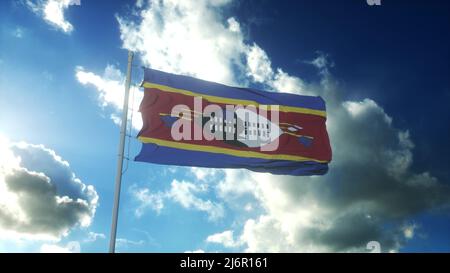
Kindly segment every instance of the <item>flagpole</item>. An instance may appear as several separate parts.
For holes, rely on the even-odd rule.
[[[131,79],[131,73],[133,57],[133,52],[129,50],[128,55],[128,60],[124,100],[122,117],[120,135],[120,140],[118,152],[117,170],[116,175],[115,182],[114,205],[113,203],[112,223],[111,228],[109,249],[109,253],[114,253],[115,249],[117,229],[120,196],[122,176],[123,167],[124,151],[127,122],[127,118],[129,99],[129,95]]]

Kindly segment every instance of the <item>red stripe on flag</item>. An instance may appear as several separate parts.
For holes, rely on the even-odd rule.
[[[193,140],[193,129],[192,131],[191,140],[180,140],[180,142],[191,144],[212,146],[237,150],[238,151],[256,151],[260,153],[271,154],[283,154],[307,157],[323,161],[331,161],[331,149],[325,123],[326,119],[320,116],[290,112],[279,112],[279,119],[280,125],[287,124],[297,125],[302,127],[301,134],[313,138],[312,144],[309,147],[301,143],[296,136],[284,133],[279,138],[279,147],[274,151],[263,151],[259,148],[241,147],[237,147],[221,140],[215,140],[209,141],[205,139],[199,140]],[[194,111],[194,97],[177,93],[165,92],[158,89],[145,89],[144,98],[141,104],[140,109],[143,119],[143,127],[138,136],[174,141],[171,135],[171,128],[166,126],[161,118],[161,113],[166,114],[170,114],[173,107],[182,104],[187,106]],[[204,108],[210,104],[206,99],[202,99],[202,106]],[[225,109],[225,104],[215,104]]]

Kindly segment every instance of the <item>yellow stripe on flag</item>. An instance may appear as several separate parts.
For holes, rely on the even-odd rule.
[[[226,148],[213,146],[194,144],[165,140],[155,138],[145,137],[140,136],[138,138],[141,142],[146,143],[152,143],[157,145],[162,146],[173,148],[193,151],[197,151],[230,155],[234,156],[250,158],[256,158],[272,160],[281,160],[298,161],[302,162],[307,161],[311,161],[321,163],[328,163],[328,161],[324,161],[311,158],[293,155],[279,154],[268,154],[252,151],[245,151]]]

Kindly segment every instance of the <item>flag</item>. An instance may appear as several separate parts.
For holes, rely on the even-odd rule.
[[[143,121],[143,126],[137,137],[142,143],[142,149],[135,159],[137,161],[170,165],[221,168],[245,168],[253,171],[289,175],[321,175],[326,173],[331,159],[331,149],[326,127],[326,115],[325,102],[321,97],[296,95],[286,93],[262,91],[248,88],[232,87],[191,77],[172,74],[156,70],[144,68],[144,97],[139,108]]]

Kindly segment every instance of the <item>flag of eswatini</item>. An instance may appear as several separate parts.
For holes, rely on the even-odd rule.
[[[145,89],[140,108],[143,120],[143,127],[137,137],[143,144],[141,151],[134,160],[144,162],[171,165],[222,168],[245,168],[253,171],[287,175],[321,175],[326,173],[331,159],[331,149],[326,127],[326,114],[325,103],[321,97],[306,96],[233,87],[185,76],[177,75],[146,68],[142,85]]]

